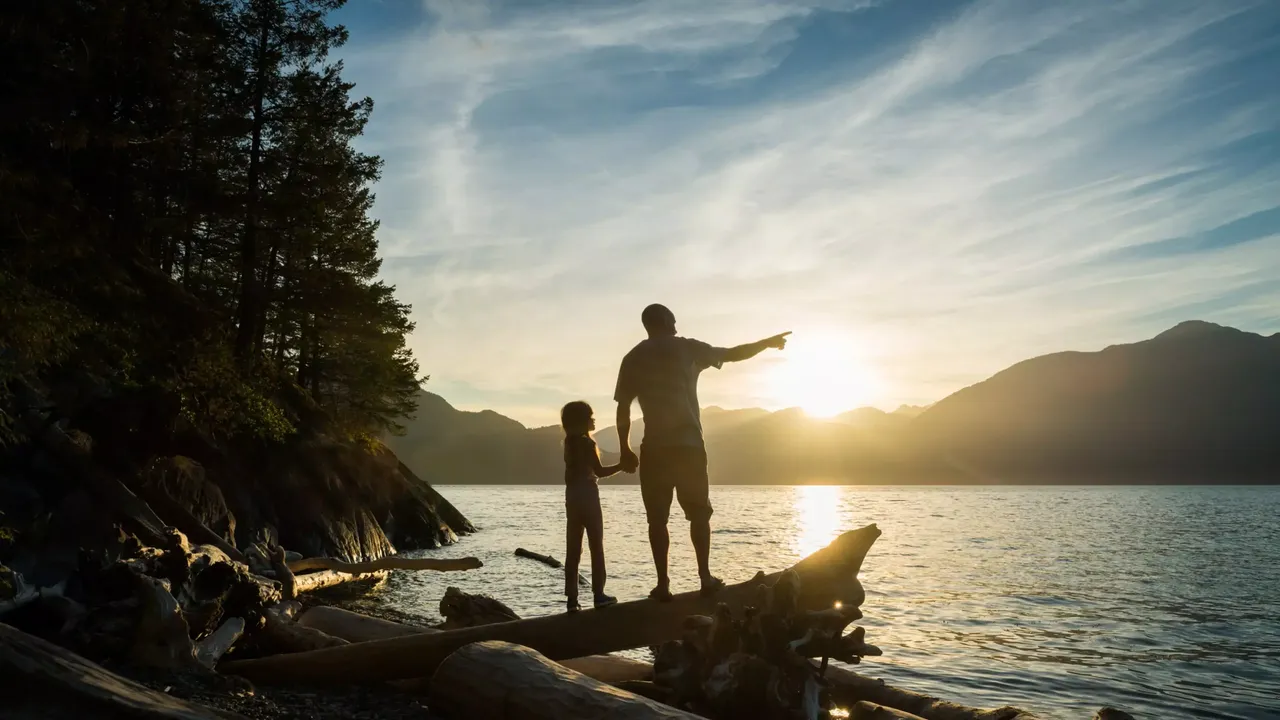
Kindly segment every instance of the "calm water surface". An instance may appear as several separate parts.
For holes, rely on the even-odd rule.
[[[859,575],[867,591],[862,624],[885,656],[866,660],[859,670],[907,688],[978,706],[1018,705],[1049,718],[1085,718],[1106,703],[1143,717],[1280,718],[1280,488],[1014,488],[762,487],[714,486],[713,568],[730,583],[749,579],[757,570],[774,571],[823,546],[841,531],[876,522],[883,531]],[[517,546],[563,558],[563,487],[450,487],[441,491],[483,531],[433,556],[480,556],[486,567],[462,574],[398,573],[369,600],[432,619],[447,584],[496,596],[525,617],[562,611],[562,575],[540,564],[511,555]],[[654,583],[638,487],[603,487],[610,592],[625,600],[643,597]],[[684,523],[673,518],[672,577],[677,592],[696,588],[696,570]]]

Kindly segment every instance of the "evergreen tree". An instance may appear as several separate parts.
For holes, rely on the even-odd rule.
[[[411,410],[419,370],[404,342],[413,326],[392,288],[378,281],[376,223],[369,215],[381,160],[355,152],[351,144],[368,123],[373,101],[357,98],[329,54],[347,40],[346,30],[325,21],[341,0],[51,0],[0,5],[0,55],[9,71],[0,80],[0,242],[0,440],[13,440],[13,386],[53,382],[68,371],[87,371],[115,386],[154,386],[177,394],[190,417],[218,435],[249,434],[277,438],[287,435],[313,407],[322,411],[320,430],[361,438],[395,428],[394,418]]]

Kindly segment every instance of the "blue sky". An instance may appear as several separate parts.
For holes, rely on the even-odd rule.
[[[493,408],[530,424],[551,424],[564,400],[585,397],[607,418],[618,360],[643,335],[638,312],[650,301],[670,305],[684,334],[727,346],[788,329],[796,331],[791,349],[703,377],[703,404],[777,408],[811,403],[815,393],[846,407],[929,403],[1029,356],[1144,339],[1184,319],[1205,319],[1268,334],[1280,330],[1280,1],[1157,1],[699,0],[521,2],[353,0],[336,17],[351,30],[345,74],[377,102],[362,148],[387,161],[377,201],[385,276],[414,307],[413,345],[434,390],[462,408]]]

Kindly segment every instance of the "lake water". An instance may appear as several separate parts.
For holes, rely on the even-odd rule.
[[[749,579],[757,570],[776,571],[828,543],[839,532],[875,522],[883,531],[859,575],[868,593],[860,623],[885,655],[866,659],[858,670],[903,687],[976,706],[1017,705],[1048,718],[1088,718],[1100,705],[1113,705],[1143,718],[1280,718],[1280,487],[993,488],[824,486],[782,487],[713,486],[713,569],[730,583]],[[562,577],[556,570],[512,555],[516,546],[564,558],[563,487],[442,487],[441,491],[482,530],[433,556],[479,556],[486,567],[462,574],[398,573],[369,599],[431,619],[447,585],[496,596],[525,617],[563,611]],[[623,600],[643,597],[654,584],[638,486],[603,487],[610,592]],[[696,588],[696,569],[684,522],[677,508],[672,520],[672,578],[676,592]]]

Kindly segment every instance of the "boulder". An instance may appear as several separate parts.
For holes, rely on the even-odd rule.
[[[158,492],[187,509],[200,523],[234,546],[235,542],[236,519],[229,507],[219,486],[207,477],[205,469],[200,463],[183,456],[155,458],[142,472],[139,489],[147,496]]]

